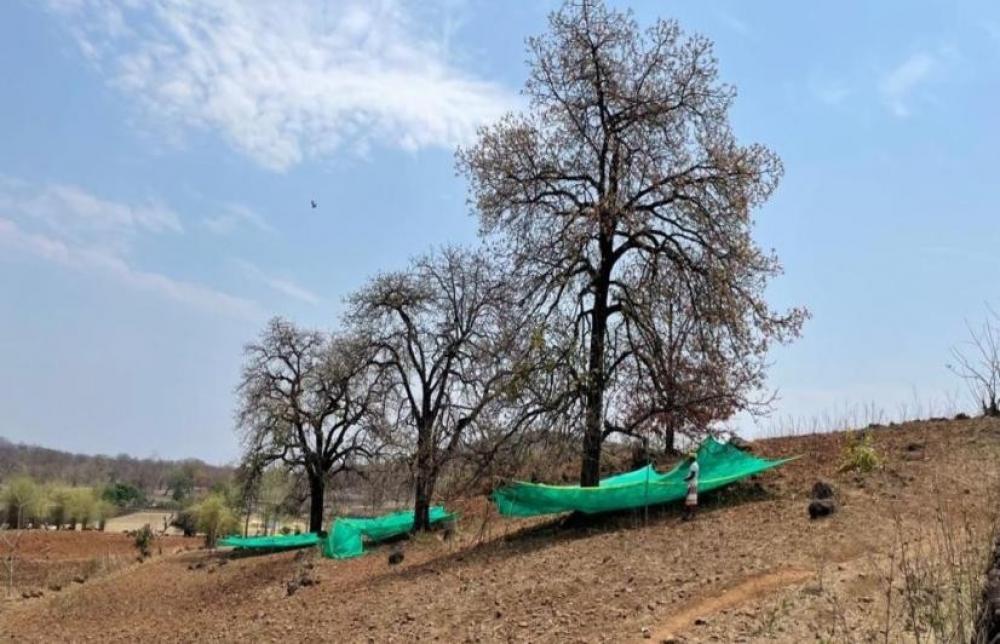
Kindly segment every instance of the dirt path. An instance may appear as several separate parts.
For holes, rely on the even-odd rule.
[[[803,582],[816,573],[807,570],[796,568],[787,568],[753,576],[728,588],[717,594],[701,598],[682,608],[652,633],[652,640],[658,642],[675,638],[693,625],[696,620],[729,608],[737,606],[773,592],[778,589]]]

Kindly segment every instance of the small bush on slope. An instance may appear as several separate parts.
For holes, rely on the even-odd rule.
[[[868,473],[880,467],[881,461],[872,442],[871,434],[866,432],[859,435],[853,432],[847,432],[847,443],[844,449],[841,471],[853,471],[863,473]]]

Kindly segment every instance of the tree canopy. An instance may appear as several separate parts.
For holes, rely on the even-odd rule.
[[[379,398],[381,373],[367,345],[356,338],[301,329],[283,319],[273,319],[257,341],[246,346],[243,373],[239,388],[240,402],[238,421],[242,429],[246,461],[258,469],[277,461],[304,471],[308,479],[311,499],[310,531],[322,531],[325,485],[330,477],[354,467],[363,459],[372,457],[379,446],[378,423],[370,411]]]
[[[602,442],[611,430],[635,428],[658,417],[704,407],[678,405],[678,384],[692,380],[679,374],[662,334],[679,312],[690,327],[685,345],[694,363],[683,367],[691,374],[723,385],[724,399],[718,414],[751,407],[751,394],[763,388],[763,359],[771,342],[793,339],[806,315],[802,308],[776,313],[763,299],[767,281],[781,271],[776,255],[764,251],[753,241],[751,212],[771,195],[783,170],[777,155],[760,144],[739,145],[727,119],[736,92],[720,82],[710,40],[684,34],[673,20],[661,20],[642,31],[629,13],[610,10],[597,0],[570,1],[551,16],[549,33],[528,40],[530,73],[525,88],[529,108],[481,130],[476,144],[459,152],[459,167],[471,181],[471,196],[485,237],[500,244],[510,258],[529,298],[554,321],[555,339],[573,348],[575,359],[564,362],[567,389],[577,390],[584,419],[581,485],[597,485]]]

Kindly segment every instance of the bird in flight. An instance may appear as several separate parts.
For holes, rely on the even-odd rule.
[[[313,209],[317,208],[318,203],[314,200],[311,200],[310,202]]]

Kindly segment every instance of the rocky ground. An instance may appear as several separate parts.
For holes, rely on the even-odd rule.
[[[38,598],[5,602],[0,613],[0,633],[17,640],[210,640],[390,642],[533,641],[537,642],[706,641],[909,641],[933,628],[956,630],[977,591],[996,513],[1000,446],[1000,421],[973,420],[911,423],[874,430],[873,443],[883,465],[869,474],[839,472],[846,435],[838,434],[772,439],[753,443],[753,450],[767,456],[803,455],[798,461],[708,499],[696,521],[682,524],[674,509],[606,517],[585,525],[563,526],[558,520],[507,521],[488,514],[482,499],[465,503],[458,537],[447,542],[431,535],[406,544],[404,562],[388,566],[386,547],[356,560],[332,561],[296,553],[239,558],[206,551],[184,551],[172,542],[160,555]],[[838,509],[831,517],[810,521],[807,511],[812,484],[821,477],[834,485]]]

